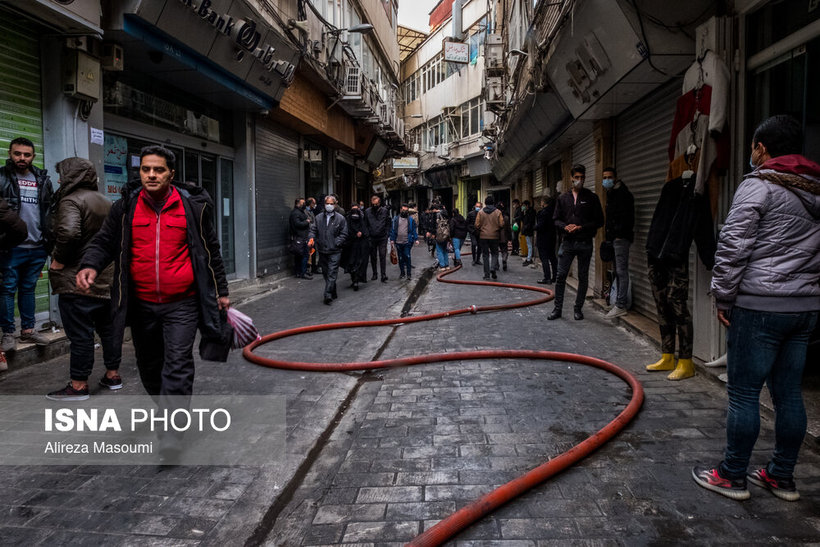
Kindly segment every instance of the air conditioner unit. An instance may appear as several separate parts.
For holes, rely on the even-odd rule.
[[[449,154],[449,144],[441,144],[436,147],[436,154],[439,156],[448,156]]]
[[[436,153],[437,151],[437,147],[433,146],[434,147],[427,147],[425,150],[426,153]]]
[[[343,87],[343,94],[346,96],[361,96],[362,92],[361,81],[362,83],[361,72],[361,67],[351,65],[346,67],[344,84]]]
[[[420,144],[418,143],[414,143],[413,145],[413,149],[412,149],[414,153],[418,153],[420,150]]]
[[[503,77],[487,77],[485,87],[485,99],[487,104],[491,104],[504,103],[505,99],[504,94]]]
[[[503,44],[503,40],[501,36],[497,34],[491,34],[487,36],[485,48],[485,69],[504,69],[503,63],[504,57]]]
[[[390,117],[389,113],[390,111],[388,103],[383,103],[379,105],[379,109],[378,113],[381,120],[385,125],[389,125]]]

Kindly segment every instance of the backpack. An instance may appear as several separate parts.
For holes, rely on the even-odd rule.
[[[437,218],[436,225],[436,232],[435,237],[437,243],[442,244],[450,240],[450,232],[449,227],[448,220],[439,214]]]

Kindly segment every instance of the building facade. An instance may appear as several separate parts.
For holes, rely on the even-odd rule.
[[[0,101],[0,131],[4,144],[19,135],[35,141],[41,166],[49,168],[67,156],[89,157],[97,166],[101,190],[114,201],[125,182],[137,176],[139,150],[148,143],[161,143],[178,155],[177,178],[203,186],[215,200],[214,218],[229,279],[244,280],[290,272],[292,258],[288,252],[288,216],[296,197],[336,194],[345,206],[372,193],[372,174],[388,157],[404,155],[403,132],[396,131],[396,90],[399,86],[396,1],[346,0],[336,2],[292,0],[218,0],[195,2],[188,0],[2,0],[0,6],[4,63],[10,76],[4,79]],[[359,94],[350,93],[349,82],[355,71]],[[361,90],[367,90],[368,103],[363,102]]]
[[[430,34],[401,62],[402,86],[407,145],[419,159],[418,169],[407,170],[404,180],[415,186],[409,192],[422,209],[436,195],[449,210],[455,207],[464,212],[470,208],[469,202],[478,199],[496,184],[484,155],[482,133],[493,115],[487,112],[482,95],[484,64],[484,44],[489,31],[487,3],[478,1],[442,0],[430,13]]]
[[[654,320],[656,311],[647,275],[646,243],[648,230],[663,184],[675,169],[678,149],[690,139],[706,157],[697,173],[712,209],[715,235],[727,213],[734,191],[748,168],[748,150],[752,132],[760,121],[774,114],[790,114],[803,121],[806,136],[805,155],[820,158],[820,109],[811,98],[820,44],[820,7],[816,1],[778,2],[747,0],[731,4],[707,2],[673,3],[585,0],[556,3],[495,3],[499,32],[488,40],[503,44],[498,73],[485,73],[485,95],[499,118],[491,129],[493,174],[521,197],[535,197],[567,190],[570,166],[579,162],[587,167],[587,186],[605,200],[600,180],[603,167],[613,165],[636,198],[635,240],[630,251],[634,310]],[[710,274],[698,259],[693,245],[690,258],[690,304],[695,326],[695,357],[709,361],[725,352],[724,332],[715,319],[709,294]],[[591,291],[599,296],[606,290],[609,266],[594,260],[591,272]],[[708,87],[711,97],[696,96],[708,110],[690,111],[689,98]]]

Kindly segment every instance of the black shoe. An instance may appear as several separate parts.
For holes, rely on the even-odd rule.
[[[479,259],[479,261],[476,261],[474,265],[483,265],[483,261],[482,263]]]
[[[552,321],[562,317],[562,312],[559,310],[555,309],[548,315],[547,320],[548,320]]]
[[[539,280],[536,282],[539,284],[548,284],[549,282],[549,280],[545,278],[543,278]]]
[[[57,401],[81,401],[89,399],[89,391],[87,386],[81,390],[74,389],[71,382],[70,382],[62,389],[51,392],[46,395],[46,399]]]
[[[577,320],[583,320],[584,318],[583,312],[580,310],[576,310],[574,313],[574,319]]]
[[[104,376],[100,379],[99,384],[104,387],[107,387],[111,390],[120,390],[123,386],[122,378],[118,375],[111,378]]]
[[[301,277],[306,280],[312,280],[314,275],[307,273]]]
[[[502,267],[503,271],[507,271],[507,262],[505,261],[503,261]]]
[[[483,278],[483,280],[489,280],[490,278],[490,276],[486,275],[484,275]]]
[[[358,291],[359,289],[358,283],[353,283],[352,287],[354,291]]]
[[[373,273],[371,277],[371,280],[376,281],[378,277],[376,273]]]
[[[338,298],[338,295],[336,291],[334,290],[331,294],[332,299],[334,300]]]
[[[406,277],[404,273],[402,273],[404,272],[400,273],[399,280],[401,280],[405,278]]]
[[[491,274],[492,279],[497,279],[497,275],[495,271],[492,271]]]
[[[388,281],[388,277],[385,275],[381,277],[381,282],[383,282],[383,283]]]
[[[331,305],[332,303],[332,298],[328,297],[325,297],[323,301],[325,305]]]

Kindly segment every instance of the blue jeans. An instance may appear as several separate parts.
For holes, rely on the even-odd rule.
[[[531,236],[524,236],[527,246],[527,253],[526,260],[532,261],[533,257],[533,237]]]
[[[735,307],[731,313],[728,334],[728,384],[727,443],[724,459],[720,466],[720,475],[732,479],[745,477],[751,454],[759,433],[759,394],[765,382],[768,386],[775,408],[775,450],[766,470],[774,478],[791,479],[801,444],[806,433],[807,419],[801,391],[801,382],[806,359],[808,340],[817,322],[818,312],[784,313],[758,311]]]
[[[453,237],[452,242],[454,250],[454,259],[460,261],[461,259],[461,249],[464,243],[464,239],[454,238]]]
[[[14,295],[18,293],[18,306],[23,330],[33,329],[35,325],[35,288],[48,255],[43,247],[31,248],[25,248],[15,247],[4,253],[0,254],[0,272],[2,279],[0,286],[0,325],[4,333],[14,333],[15,329],[14,310]]]
[[[447,267],[449,264],[449,255],[447,249],[447,242],[443,243],[443,244],[436,242],[436,254],[439,267]]]
[[[411,259],[411,252],[413,244],[411,243],[400,244],[396,243],[395,245],[398,259],[398,264],[400,271],[400,275],[410,276],[412,268]]]

